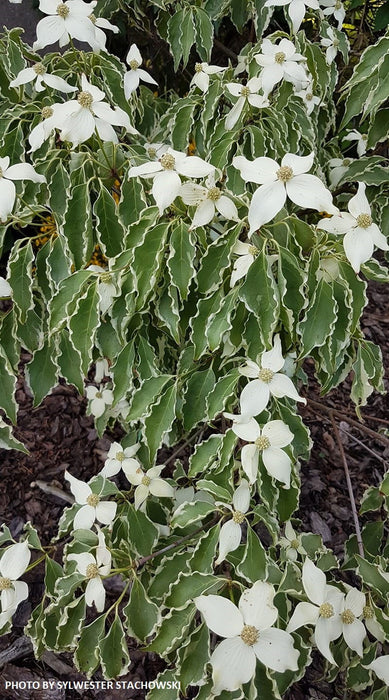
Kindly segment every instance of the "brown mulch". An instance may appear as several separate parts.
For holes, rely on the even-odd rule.
[[[62,383],[36,408],[32,408],[32,398],[24,381],[23,372],[26,356],[21,364],[21,374],[16,395],[19,410],[15,436],[25,444],[31,454],[0,450],[0,510],[2,518],[17,539],[28,519],[37,528],[43,544],[47,544],[55,533],[59,517],[66,503],[57,497],[46,493],[35,486],[36,480],[42,480],[60,489],[64,488],[63,473],[66,468],[82,480],[87,480],[101,469],[110,443],[115,439],[120,439],[120,429],[99,440],[91,417],[85,415],[86,401],[74,388]],[[326,414],[311,406],[308,399],[308,405],[299,410],[310,430],[314,444],[311,460],[302,466],[302,485],[300,509],[297,514],[304,530],[321,534],[325,544],[341,557],[344,543],[354,532],[349,499],[342,465],[332,426]],[[368,485],[378,485],[387,467],[383,460],[389,460],[389,447],[346,422],[348,417],[356,419],[353,407],[348,399],[350,388],[349,380],[340,388],[321,399],[313,374],[313,366],[307,363],[306,369],[311,379],[308,396],[342,412],[343,420],[337,419],[351,476],[357,506]],[[64,654],[55,656],[50,653],[37,662],[29,649],[24,654],[6,665],[0,674],[0,685],[6,679],[79,679],[84,677],[72,668],[71,656]],[[367,338],[381,346],[386,367],[389,360],[389,309],[384,285],[370,284],[370,302],[364,316],[362,327]],[[320,655],[315,654],[305,677],[287,693],[288,700],[302,700],[307,697],[323,700],[333,697],[336,690],[323,680],[323,664]],[[125,680],[152,680],[165,666],[156,655],[141,653],[130,641],[131,669]],[[388,420],[387,397],[373,394],[363,412],[367,426],[376,431],[389,426],[368,417]],[[0,652],[21,639],[24,627],[31,611],[31,604],[27,601],[18,608],[11,635],[0,639]],[[41,593],[41,573],[34,568],[28,577],[32,596],[37,604]],[[83,691],[82,697],[110,700],[123,697],[123,691]],[[53,695],[48,691],[27,695],[15,690],[1,696],[5,700],[25,697],[49,700]],[[57,698],[79,698],[80,694],[74,691],[57,691]],[[139,690],[127,690],[125,697],[143,697]]]

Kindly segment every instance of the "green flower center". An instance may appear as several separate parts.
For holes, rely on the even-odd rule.
[[[313,94],[311,93],[307,93],[306,95],[306,99],[307,101],[311,101],[313,98]]]
[[[33,67],[34,72],[38,75],[43,75],[46,71],[46,69],[42,62],[37,62]]]
[[[250,88],[247,86],[243,86],[241,89],[241,96],[245,97],[246,99],[250,94]]]
[[[254,626],[250,625],[244,625],[243,629],[240,635],[243,642],[249,646],[254,645],[258,640],[259,636],[259,632]]]
[[[279,64],[281,64],[285,61],[286,55],[284,52],[277,52],[275,55],[275,62]]]
[[[69,14],[70,13],[70,9],[64,4],[62,3],[58,5],[56,11],[59,16],[65,19]]]
[[[122,462],[124,461],[125,457],[125,455],[123,451],[120,451],[116,453],[116,457],[115,457],[117,461]]]
[[[298,540],[296,539],[292,539],[290,543],[291,548],[297,550],[300,545]]]
[[[90,109],[93,103],[93,97],[90,92],[86,91],[82,91],[78,94],[77,99],[78,103],[84,108]]]
[[[270,440],[265,436],[261,436],[256,439],[254,443],[259,450],[264,450],[269,448],[270,446]]]
[[[291,167],[287,166],[283,166],[278,169],[276,173],[277,177],[280,181],[285,182],[289,181],[293,176],[293,171]]]
[[[150,158],[155,158],[156,156],[156,149],[152,147],[149,147],[147,150],[147,152]]]
[[[41,114],[44,119],[46,119],[52,116],[54,112],[54,111],[51,106],[46,106],[42,108]]]
[[[134,59],[129,62],[129,65],[132,70],[136,70],[138,69],[140,64],[135,60]]]
[[[88,17],[93,24],[97,23],[96,22],[96,18],[97,19],[95,15],[93,13]]]
[[[175,165],[175,160],[174,156],[168,153],[164,153],[166,154],[163,154],[160,160],[160,162],[163,168],[167,170],[173,170]]]
[[[10,579],[5,577],[0,577],[0,591],[9,589],[12,587],[12,583]]]
[[[151,482],[151,478],[146,475],[144,475],[142,479],[141,483],[147,487],[149,487],[149,486]]]
[[[319,616],[325,619],[329,619],[334,616],[334,609],[333,607],[330,603],[326,602],[320,606],[319,611]]]
[[[367,141],[368,136],[366,135],[368,134],[363,134],[362,136],[362,140],[365,141]]]
[[[248,251],[248,253],[254,256],[256,256],[257,255],[259,251],[258,250],[255,246],[251,245],[250,244]]]
[[[97,494],[93,493],[89,495],[86,501],[89,506],[95,507],[99,504],[100,500],[100,498]]]
[[[353,623],[355,619],[355,616],[350,609],[345,609],[341,614],[341,619],[344,624],[348,625]]]
[[[97,391],[95,395],[95,398],[102,399],[102,392],[98,391]]]
[[[209,199],[212,201],[217,201],[221,196],[221,192],[219,188],[217,187],[213,187],[208,190],[207,197]]]
[[[337,0],[335,4],[334,9],[337,10],[341,9],[342,5],[342,2],[339,0]]]
[[[340,43],[339,41],[340,40],[336,38],[332,40],[334,41],[332,42],[334,47],[338,47]]]
[[[235,511],[232,518],[233,522],[240,524],[244,521],[245,517],[243,513],[240,511]]]
[[[92,579],[98,577],[99,574],[97,565],[94,563],[92,563],[87,566],[86,573],[86,578],[88,579]]]
[[[198,73],[202,72],[202,64],[198,62],[195,65],[195,72]]]
[[[350,159],[346,158],[347,159],[343,159],[343,165],[347,167],[348,166],[350,165],[351,161]]]
[[[267,368],[263,368],[259,370],[258,378],[261,380],[266,383],[268,383],[273,379],[274,373],[273,371]]]
[[[365,605],[363,609],[363,617],[366,619],[373,619],[374,617],[374,612],[372,608],[368,605]]]
[[[372,219],[370,215],[366,213],[361,213],[357,218],[357,225],[362,228],[368,228],[372,223]]]
[[[101,274],[100,275],[100,280],[102,283],[109,284],[111,281],[112,277],[110,273],[105,272]]]

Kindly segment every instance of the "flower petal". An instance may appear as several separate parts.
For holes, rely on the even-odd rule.
[[[255,444],[250,444],[244,446],[241,451],[241,461],[242,467],[249,480],[249,484],[253,484],[256,480],[258,472],[258,463],[259,451]]]
[[[366,630],[363,624],[359,619],[355,619],[351,624],[343,624],[343,635],[347,645],[360,656],[363,656],[363,641],[366,636]]]
[[[164,171],[155,175],[152,188],[152,194],[161,214],[174,200],[179,193],[181,182],[179,175],[173,171],[164,170]]]
[[[151,480],[149,488],[152,495],[159,497],[174,497],[174,488],[168,483],[163,479],[159,478],[155,478]]]
[[[260,434],[260,429],[258,424],[254,417],[250,418],[243,416],[234,415],[232,429],[235,434],[242,439],[253,443]],[[239,417],[242,420],[235,420]]]
[[[374,244],[370,236],[365,232],[367,231],[358,227],[344,235],[343,244],[346,256],[350,263],[356,273],[359,273],[361,265],[372,257],[374,249]]]
[[[261,367],[269,369],[273,372],[278,372],[283,366],[285,362],[282,353],[282,347],[280,337],[278,334],[274,336],[272,349],[263,353],[261,357]]]
[[[86,576],[88,566],[92,564],[96,565],[96,561],[92,554],[88,552],[77,554],[71,554],[67,556],[68,561],[75,561],[77,564],[77,568],[78,572],[84,576]]]
[[[376,675],[387,685],[389,686],[389,655],[384,655],[379,657],[369,664],[366,668],[373,670]]]
[[[232,639],[227,639],[222,641],[215,649],[210,660],[213,670],[213,684],[212,693],[217,697],[223,690],[232,691],[239,689],[243,683],[247,682],[254,676],[256,664],[256,659],[253,648],[244,643],[239,636]]]
[[[313,164],[314,158],[314,152],[312,152],[306,156],[300,156],[288,153],[282,159],[281,164],[284,168],[286,166],[292,168],[294,176],[306,173],[310,170]]]
[[[116,514],[117,506],[116,502],[108,501],[102,501],[97,504],[96,509],[96,519],[100,522],[106,525],[110,525]]]
[[[4,553],[0,561],[0,570],[2,577],[8,578],[14,581],[16,580],[24,573],[30,562],[31,554],[26,541],[24,541],[10,546]]]
[[[219,199],[215,203],[216,208],[219,213],[225,218],[229,220],[239,220],[238,212],[236,207],[232,200],[228,197],[221,195]]]
[[[267,157],[259,157],[250,162],[245,156],[236,156],[233,160],[233,166],[239,170],[243,180],[247,182],[253,182],[261,185],[270,182],[275,182],[277,177],[276,173],[279,167],[276,161]]]
[[[290,619],[286,629],[288,632],[292,632],[301,627],[307,625],[315,625],[319,617],[319,607],[311,603],[305,602],[300,602],[296,607]]]
[[[332,196],[330,192],[321,181],[318,177],[308,174],[302,174],[294,177],[286,183],[286,190],[289,197],[295,204],[304,208],[312,208],[318,211],[324,211],[333,214],[338,214],[338,209],[332,204]]]
[[[365,193],[366,187],[365,183],[358,182],[358,190],[356,194],[349,200],[348,205],[349,212],[356,218],[361,214],[371,214],[371,209]]]
[[[250,236],[264,224],[272,220],[282,208],[286,200],[286,191],[284,183],[278,179],[276,182],[269,182],[260,186],[253,195],[249,208],[248,217],[250,228],[248,236]]]
[[[237,549],[241,541],[242,533],[241,526],[231,519],[222,525],[219,536],[219,555],[215,562],[215,565],[219,565],[226,557],[228,553]]]
[[[291,461],[288,455],[281,449],[275,447],[271,447],[262,451],[262,460],[267,471],[272,477],[285,484],[286,488],[290,488]]]
[[[87,606],[92,606],[94,602],[96,607],[97,612],[101,612],[104,610],[105,602],[105,590],[101,578],[97,576],[89,580],[85,592],[85,601]]]
[[[276,373],[273,377],[269,383],[269,392],[277,398],[281,398],[286,396],[302,403],[306,403],[306,399],[299,396],[295,387],[291,379],[285,375]]]
[[[124,88],[125,98],[128,100],[132,92],[133,92],[138,88],[140,80],[139,74],[137,70],[131,70],[127,71],[124,77]]]
[[[259,379],[252,380],[244,388],[241,393],[240,400],[241,411],[243,415],[252,417],[260,414],[267,406],[270,396],[270,392],[268,384]]]
[[[194,602],[197,608],[202,614],[206,624],[209,629],[216,634],[222,637],[228,638],[232,638],[240,634],[244,624],[242,615],[239,609],[228,599],[217,595],[202,595],[194,598]]]
[[[327,619],[319,617],[315,629],[314,637],[316,645],[321,654],[332,664],[337,665],[330,649],[329,643],[341,635],[341,628],[340,617],[339,620],[339,625],[332,623],[333,618]]]
[[[190,226],[189,230],[193,230],[200,226],[204,226],[211,222],[215,214],[215,205],[211,200],[207,199],[199,204],[194,215],[192,222]]]
[[[31,164],[27,163],[20,163],[11,166],[3,173],[4,177],[8,179],[15,180],[22,180],[27,179],[37,183],[47,182],[44,176],[37,173]]]
[[[96,509],[89,505],[83,505],[80,509],[75,515],[73,525],[74,529],[90,529],[94,523],[96,518]]]
[[[80,504],[84,504],[87,502],[87,498],[91,495],[92,491],[89,485],[75,477],[66,470],[65,469],[64,477],[69,483],[71,491],[75,498],[76,502]]]
[[[239,486],[235,491],[233,497],[233,503],[234,509],[246,514],[250,504],[250,491],[248,482],[243,478]]]
[[[278,615],[278,611],[273,602],[275,592],[273,586],[266,582],[260,581],[256,581],[250,589],[245,589],[239,601],[239,608],[243,616],[244,621],[246,625],[251,625],[261,632],[271,627],[277,619]]]
[[[314,603],[319,606],[324,602],[325,598],[327,584],[326,583],[326,577],[323,571],[316,566],[310,559],[306,558],[302,568],[302,580],[304,589],[309,599]]]
[[[176,159],[176,168],[177,172],[186,177],[195,177],[202,178],[208,176],[215,171],[215,166],[212,165],[206,162],[197,156],[191,156],[183,158]]]
[[[298,664],[299,652],[294,648],[292,635],[280,629],[272,628],[267,629],[260,633],[258,641],[253,645],[253,649],[256,656],[264,665],[271,669],[282,673],[288,669],[294,671],[298,670]]]
[[[273,420],[275,421],[270,421],[263,427],[262,432],[263,436],[267,437],[270,441],[271,447],[281,448],[286,446],[290,444],[294,437],[293,433],[290,430],[286,423],[281,420]]]

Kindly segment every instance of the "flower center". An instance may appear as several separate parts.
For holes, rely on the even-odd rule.
[[[311,93],[306,93],[306,99],[307,101],[311,101],[313,98],[313,94]]]
[[[347,159],[343,159],[343,163],[342,164],[347,167],[348,166],[350,165],[351,161],[350,159],[346,158]]]
[[[251,255],[255,256],[257,255],[259,251],[258,250],[255,246],[251,245],[250,244],[248,251]]]
[[[342,5],[341,1],[340,0],[336,0],[335,4],[334,9],[337,10],[341,9]]]
[[[3,171],[0,167],[0,179],[3,178]]]
[[[123,462],[125,457],[124,452],[122,451],[120,451],[116,453],[116,460],[120,462]]]
[[[292,539],[290,543],[291,548],[297,550],[299,546],[299,541],[296,539]]]
[[[363,609],[363,617],[366,619],[373,619],[374,617],[374,613],[372,609],[369,605],[365,605]]]
[[[97,19],[95,15],[93,13],[88,17],[90,21],[94,24],[96,23],[96,19]]]
[[[0,578],[0,590],[7,590],[11,588],[12,587],[12,583],[10,579],[9,578],[1,577]]]
[[[240,636],[243,642],[249,646],[253,645],[258,641],[259,634],[258,630],[254,626],[250,625],[244,625],[243,629]]]
[[[149,486],[151,482],[151,478],[146,475],[144,475],[142,479],[141,483],[147,487]]]
[[[69,14],[70,13],[70,9],[64,4],[62,3],[58,5],[56,11],[59,16],[65,19]]]
[[[153,147],[149,147],[147,150],[147,152],[150,158],[155,158],[156,156],[156,149]]]
[[[101,274],[100,275],[100,280],[102,283],[109,284],[111,281],[112,277],[110,273],[106,272],[105,272]]]
[[[277,52],[275,55],[275,62],[279,64],[282,64],[285,60],[286,56],[284,52]]]
[[[78,103],[84,108],[90,109],[93,103],[93,97],[90,92],[86,91],[82,91],[78,94],[77,99]]]
[[[339,43],[339,39],[336,38],[332,40],[334,41],[332,42],[334,47],[338,47],[340,42]]]
[[[355,616],[350,609],[345,609],[341,614],[341,619],[343,623],[348,625],[353,623],[355,619]]]
[[[268,383],[273,379],[274,373],[273,371],[267,368],[261,368],[258,374],[258,378],[263,381],[263,382]]]
[[[372,223],[372,219],[370,215],[365,213],[361,213],[357,218],[357,225],[362,228],[368,228]]]
[[[319,611],[319,616],[325,619],[330,619],[334,614],[334,609],[333,607],[330,603],[326,602],[320,606]]]
[[[134,59],[129,62],[129,65],[132,70],[137,70],[140,64],[135,60]]]
[[[245,517],[243,513],[240,511],[235,511],[232,518],[233,522],[240,524],[244,521]]]
[[[259,450],[264,450],[269,448],[270,446],[270,440],[265,436],[261,436],[256,439],[254,444],[258,447]]]
[[[363,141],[367,141],[367,134],[363,134],[361,138]]]
[[[198,73],[202,72],[202,64],[198,62],[195,65],[195,72]]]
[[[43,75],[46,71],[46,69],[42,62],[37,62],[33,67],[34,72],[38,75]]]
[[[88,579],[92,579],[98,577],[99,574],[97,565],[94,563],[92,563],[87,566],[86,573],[86,578]]]
[[[52,116],[54,112],[54,111],[50,106],[46,106],[42,108],[41,114],[44,119],[46,119]]]
[[[96,391],[95,396],[95,398],[102,399],[102,392],[98,391]]]
[[[175,165],[175,160],[174,156],[168,153],[164,153],[166,154],[163,154],[160,160],[160,162],[163,168],[169,170],[173,170]]]
[[[293,176],[293,171],[291,167],[287,166],[282,166],[276,171],[277,178],[283,182],[286,182],[290,180]]]
[[[91,493],[88,497],[86,501],[89,506],[96,507],[100,501],[100,497],[96,494],[95,493]]]
[[[250,94],[250,88],[247,86],[243,86],[241,89],[241,96],[245,97],[247,98]]]
[[[208,190],[207,197],[209,199],[212,201],[216,201],[220,198],[221,194],[221,192],[219,188],[217,187],[213,187]]]

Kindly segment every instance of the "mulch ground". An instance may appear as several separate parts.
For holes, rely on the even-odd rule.
[[[73,387],[61,384],[36,409],[32,408],[32,399],[24,382],[22,361],[16,397],[19,405],[18,422],[14,432],[16,437],[26,445],[30,454],[0,450],[0,513],[15,537],[19,536],[26,521],[30,520],[37,529],[44,545],[55,533],[59,517],[66,503],[61,499],[38,488],[34,482],[40,480],[60,489],[64,488],[63,473],[66,468],[82,480],[87,480],[101,469],[110,443],[115,439],[120,439],[120,428],[99,440],[91,417],[85,415],[86,402]],[[333,429],[326,413],[311,405],[308,399],[308,406],[299,410],[310,430],[314,444],[311,460],[302,466],[302,482],[301,503],[297,516],[301,519],[303,529],[321,534],[325,544],[341,557],[344,543],[354,530],[344,472]],[[306,369],[312,378],[307,396],[341,412],[343,417],[337,417],[357,505],[367,486],[379,484],[386,469],[389,449],[384,443],[347,422],[348,418],[357,419],[352,405],[348,400],[350,385],[349,380],[339,389],[322,398],[313,376],[313,368],[308,362]],[[21,644],[20,658],[15,654],[13,659],[2,668],[0,680],[71,680],[84,678],[72,668],[71,658],[68,654],[57,655],[47,652],[42,661],[37,661],[23,639],[23,629],[31,612],[31,603],[26,601],[19,608],[14,618],[14,627],[11,634],[0,639],[0,660],[3,651]],[[381,346],[385,365],[389,365],[389,308],[384,285],[371,284],[369,293],[370,301],[362,324],[366,337]],[[338,688],[323,681],[323,662],[319,654],[314,654],[314,659],[304,679],[290,690],[286,696],[288,700],[304,700],[308,697],[323,700],[334,697],[337,692],[343,698],[342,679],[338,681]],[[145,654],[130,645],[132,664],[127,680],[152,680],[164,667],[163,662],[153,654]],[[363,412],[365,425],[376,431],[388,430],[387,397],[373,394]],[[82,697],[112,700],[119,698],[143,698],[142,691],[82,691]],[[2,691],[4,700],[19,698],[47,700],[54,696],[49,691]],[[37,603],[41,594],[40,573],[34,569],[29,580],[32,604]],[[81,698],[77,692],[56,690],[56,698]],[[361,692],[359,698],[369,697]]]

